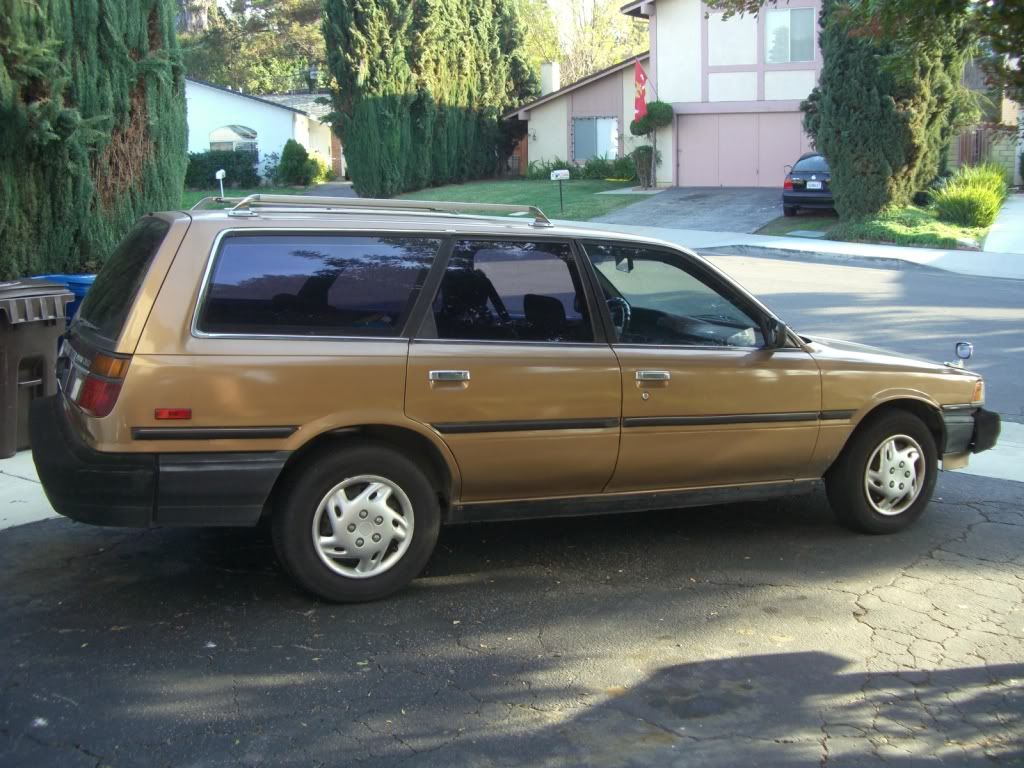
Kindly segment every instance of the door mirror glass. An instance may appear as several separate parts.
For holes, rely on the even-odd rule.
[[[788,330],[784,323],[774,318],[768,318],[765,323],[765,328],[764,332],[766,349],[775,349],[785,347],[788,339]]]

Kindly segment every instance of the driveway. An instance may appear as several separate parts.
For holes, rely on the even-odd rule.
[[[770,221],[782,215],[781,192],[778,188],[677,188],[669,189],[606,215],[593,219],[594,222],[712,231],[752,233]]]
[[[0,764],[11,768],[155,766],[608,766],[977,766],[1020,765],[1024,757],[1024,602],[1019,581],[1024,563],[1024,510],[1021,484],[945,473],[928,514],[906,533],[881,537],[859,536],[835,526],[823,498],[600,518],[446,528],[426,574],[400,595],[374,604],[326,605],[297,592],[276,566],[272,548],[261,530],[117,530],[49,519],[0,533]]]

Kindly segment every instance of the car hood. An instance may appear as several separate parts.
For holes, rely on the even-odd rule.
[[[921,371],[933,371],[937,373],[951,373],[974,377],[980,376],[972,371],[918,358],[882,348],[843,340],[820,336],[802,336],[802,339],[811,344],[810,351],[813,357],[816,351],[825,353],[832,357],[840,357],[854,362],[870,364],[874,366],[886,366],[899,367]]]

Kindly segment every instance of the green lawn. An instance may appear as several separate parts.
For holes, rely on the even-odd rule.
[[[274,194],[291,195],[302,194],[305,190],[301,188],[291,187],[261,187],[248,189],[225,189],[225,195],[229,197],[242,197],[253,194]],[[182,197],[182,207],[187,210],[204,197],[216,196],[220,194],[218,187],[213,189],[203,190],[184,189]]]
[[[822,230],[827,232],[826,238],[833,240],[951,249],[965,248],[963,241],[971,241],[980,244],[989,229],[963,227],[939,221],[931,211],[914,205],[877,214],[862,221],[843,223],[832,213],[801,213],[794,217],[779,217],[758,230],[757,234],[785,236],[794,230]]]
[[[508,179],[504,180],[481,181],[426,189],[402,195],[405,199],[536,205],[550,218],[577,220],[587,220],[636,202],[641,198],[631,195],[600,195],[595,193],[631,186],[628,182],[593,180],[573,180],[563,183],[565,206],[564,211],[560,210],[558,183],[545,180]]]

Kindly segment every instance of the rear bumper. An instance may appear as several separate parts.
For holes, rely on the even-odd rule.
[[[978,453],[990,449],[996,445],[1000,432],[1001,424],[999,415],[983,408],[964,408],[944,408],[942,414],[946,436],[943,454],[955,454]]]
[[[783,205],[787,207],[826,208],[831,208],[835,205],[832,195],[828,193],[825,194],[796,192],[792,193],[783,193]]]
[[[182,526],[247,526],[257,524],[274,484],[290,453],[282,452],[159,454],[107,453],[94,450],[83,441],[70,424],[61,395],[33,400],[30,417],[33,458],[46,495],[57,513],[77,521],[100,525],[146,527],[155,525]]]

